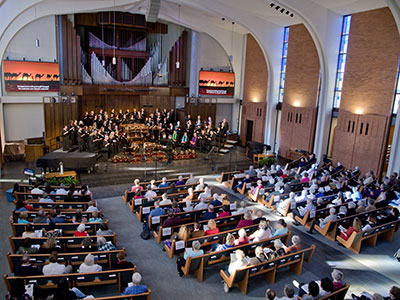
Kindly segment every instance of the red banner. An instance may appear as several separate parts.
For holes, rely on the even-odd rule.
[[[4,60],[3,64],[5,87],[6,92],[59,92],[59,63],[40,62],[12,61]]]
[[[200,70],[199,79],[199,95],[222,96],[226,96],[233,97],[234,95],[235,78],[234,73],[228,72],[201,71]]]

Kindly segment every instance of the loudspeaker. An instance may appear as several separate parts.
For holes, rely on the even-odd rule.
[[[160,0],[150,0],[150,3],[145,16],[147,22],[153,22],[153,23],[157,22],[159,12],[160,8]]]

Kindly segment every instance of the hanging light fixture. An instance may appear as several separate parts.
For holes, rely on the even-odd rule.
[[[232,21],[231,37],[231,55],[229,56],[229,60],[232,64],[233,58],[233,42],[234,32],[234,28],[235,22]]]
[[[112,64],[115,65],[117,64],[117,62],[115,54],[116,42],[115,25],[115,0],[114,0],[114,4],[113,19],[113,40],[114,38],[113,53]]]
[[[178,36],[178,49],[177,58],[176,65],[176,69],[179,69],[180,67],[179,55],[180,51],[180,40]],[[178,5],[178,26],[180,26],[180,11],[181,5]],[[177,33],[179,30],[180,29],[177,29]]]

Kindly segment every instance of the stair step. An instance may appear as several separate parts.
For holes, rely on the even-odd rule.
[[[223,148],[231,149],[234,148],[234,145],[230,144],[225,144],[224,143]]]
[[[222,148],[218,151],[221,153],[224,153],[225,154],[229,152],[231,150]]]
[[[238,143],[238,141],[234,140],[226,140],[226,143],[233,144],[234,145]]]

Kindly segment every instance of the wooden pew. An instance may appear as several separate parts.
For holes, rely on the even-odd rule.
[[[57,223],[55,228],[63,230],[62,231],[62,235],[64,236],[73,235],[80,223]],[[28,224],[21,224],[10,222],[11,226],[14,236],[22,236],[23,232],[25,231]],[[96,232],[99,228],[102,223],[94,222],[92,223],[85,223],[86,229],[86,231],[90,234],[95,234]],[[34,229],[37,230],[43,229],[48,231],[49,225],[50,224],[46,223],[31,223]],[[104,223],[108,224],[108,220],[105,220]]]
[[[177,217],[181,218],[181,223],[180,225],[193,222],[201,218],[208,210],[207,208],[205,209],[199,210],[195,210],[188,212],[182,212],[174,214]],[[162,215],[164,216],[159,216],[155,217],[149,216],[148,221],[148,225],[150,229],[150,230],[154,230],[159,226],[163,224],[163,222],[169,217],[166,215]],[[218,214],[221,210],[222,212],[223,205],[219,206],[214,207],[214,211]]]
[[[34,210],[45,209],[49,210],[58,207],[62,209],[69,209],[73,210],[80,209],[83,211],[86,211],[88,207],[88,202],[52,202],[44,203],[34,202],[30,202],[29,200],[24,202],[26,203],[24,204],[31,206]]]
[[[244,295],[247,294],[249,279],[263,274],[265,278],[272,283],[275,283],[277,270],[284,267],[289,266],[297,275],[301,275],[303,263],[304,261],[309,262],[315,250],[315,244],[310,247],[293,253],[287,254],[283,256],[254,265],[250,265],[239,269],[229,276],[222,268],[220,271],[220,275],[229,288],[231,288],[235,285],[237,285]]]
[[[216,223],[218,228],[222,229],[223,228],[232,227],[232,226],[236,227],[239,221],[243,219],[244,215],[245,214],[234,214],[236,215],[226,216],[228,217],[218,218],[214,219]],[[170,238],[174,232],[178,232],[180,228],[183,225],[176,225],[178,226],[168,227],[165,228],[161,226],[160,225],[158,229],[153,231],[153,235],[157,242],[159,243],[163,240]],[[192,223],[188,223],[182,224],[188,227],[189,229],[193,229],[193,227],[196,222],[190,222]],[[203,220],[198,222],[201,226],[206,225],[208,221],[209,220]]]
[[[96,298],[93,298],[93,300],[150,300],[151,298],[151,291],[149,288],[148,291],[145,293],[134,295],[124,295],[112,296]]]
[[[354,253],[359,254],[361,250],[361,247],[363,242],[367,243],[370,247],[375,247],[377,242],[378,236],[383,236],[387,241],[392,242],[397,224],[400,222],[400,218],[399,220],[385,224],[380,225],[373,228],[367,231],[358,233],[354,231],[350,236],[346,242],[339,234],[336,239],[347,248],[354,252]]]
[[[135,192],[133,192],[126,190],[122,198],[125,204],[132,200],[134,197],[135,196]],[[193,189],[199,184],[197,183],[194,184],[184,185],[176,187],[178,191],[181,191],[186,190],[190,188],[194,188]],[[169,189],[169,187],[165,187],[163,188],[159,188],[152,190],[157,193],[157,196],[160,196],[164,193]],[[145,190],[141,193],[143,194],[148,190]]]
[[[335,220],[336,221],[330,221],[326,224],[324,228],[321,228],[321,227],[317,225],[315,226],[315,230],[319,232],[319,233],[327,238],[332,241],[335,241],[336,239],[339,224],[340,225],[347,224],[351,222],[355,217],[364,218],[368,217],[369,214],[376,214],[380,212],[382,212],[388,209],[386,206],[385,208],[381,208],[362,213],[347,217]]]
[[[234,247],[230,248],[220,251],[209,253],[203,255],[188,259],[182,269],[183,272],[186,276],[193,272],[199,280],[199,281],[203,281],[204,275],[204,267],[220,263],[225,261],[230,260],[230,254],[234,252],[239,249],[244,251],[245,253],[249,254],[250,252],[253,253],[256,247],[259,246],[272,247],[274,239],[279,239],[283,240],[283,243],[287,244],[290,236],[290,232],[286,233],[286,234],[255,242],[244,245]]]
[[[53,289],[57,288],[58,283],[61,278],[67,278],[72,286],[75,287],[96,286],[117,284],[119,292],[123,291],[122,290],[122,286],[126,283],[130,282],[132,274],[137,271],[135,266],[134,268],[121,270],[111,270],[92,273],[76,273],[57,275],[42,275],[21,277],[4,275],[4,281],[8,291],[10,290],[11,283],[16,280],[23,280],[26,285],[31,283],[35,283],[39,288],[49,289]]]
[[[220,177],[218,177],[216,178],[217,182],[221,183],[221,184],[226,182],[226,181],[230,180],[233,175],[238,174],[241,172],[239,171],[231,171],[229,172],[222,172]]]
[[[319,298],[317,299],[321,300],[344,300],[350,285],[346,283],[342,288],[329,294]],[[298,299],[300,300],[303,298],[299,296]]]
[[[206,247],[211,245],[215,243],[221,243],[221,244],[225,243],[225,236],[229,233],[233,234],[237,239],[239,229],[234,228],[229,230],[219,232],[219,233],[211,235],[207,235],[200,237],[192,238],[186,241],[181,241],[171,240],[171,246],[169,247],[164,243],[164,248],[169,257],[172,259],[175,254],[182,253],[185,248],[190,248],[195,240],[201,243],[202,247]],[[258,229],[259,225],[255,224],[242,228],[246,230],[248,236]]]
[[[131,211],[134,212],[138,210],[143,204],[145,199],[137,199],[133,200],[132,198],[132,201],[128,202],[128,205]],[[183,200],[188,194],[188,190],[184,190],[180,192],[168,195],[168,199],[176,199],[179,201]],[[162,199],[162,195],[154,197],[152,201],[147,202],[148,207],[149,206],[154,204],[154,202]],[[197,198],[200,193],[204,192],[204,190],[197,190],[199,191],[194,191],[194,197]]]
[[[69,209],[67,210],[62,210],[62,216],[66,219],[67,223],[68,221],[72,221],[72,219],[76,214],[76,210],[73,210]],[[28,211],[28,221],[33,222],[34,218],[38,216],[38,210],[34,210],[36,211]],[[13,216],[14,223],[17,223],[18,218],[21,213],[20,211],[13,211],[12,217]],[[92,216],[92,212],[82,212],[82,216],[86,218],[87,218],[88,221]],[[98,210],[98,217],[102,218],[102,210]]]
[[[56,238],[58,246],[60,246],[62,252],[66,252],[79,251],[81,248],[81,243],[85,237],[58,237]],[[9,240],[11,247],[13,253],[16,253],[23,242],[25,238],[19,237],[15,237],[9,236]],[[47,237],[42,237],[38,238],[31,238],[32,245],[41,245],[47,241]],[[111,235],[102,235],[107,241],[111,241],[116,246],[116,232]],[[94,245],[96,245],[97,237],[96,235],[88,237],[92,239]]]
[[[113,266],[118,262],[116,257],[118,253],[125,253],[125,248],[120,250],[104,251],[87,252],[71,253],[58,253],[58,262],[71,265],[75,267],[79,267],[83,262],[85,258],[88,254],[92,254],[95,259],[95,263],[99,264],[108,269],[112,269]],[[7,253],[7,258],[10,269],[10,272],[14,273],[15,267],[21,265],[22,254],[15,254]],[[29,254],[30,258],[31,264],[35,266],[47,264],[49,258],[49,254]]]
[[[32,202],[39,201],[39,199],[44,195],[27,193],[16,192],[15,194],[16,200],[28,200]],[[65,202],[69,200],[69,199],[68,195],[49,194],[48,197],[56,202]],[[92,200],[93,200],[91,196],[92,195],[74,195],[73,194],[72,199],[77,202],[88,202]]]

